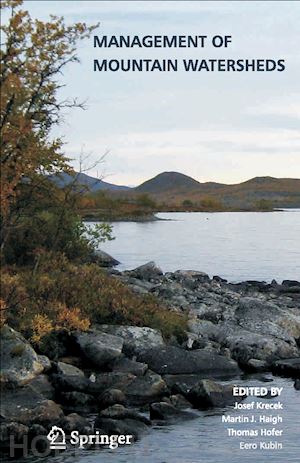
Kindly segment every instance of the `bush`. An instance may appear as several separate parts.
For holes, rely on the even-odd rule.
[[[4,247],[4,261],[9,264],[26,265],[33,263],[41,252],[62,252],[70,259],[86,259],[101,242],[112,239],[112,227],[107,224],[99,224],[93,228],[85,225],[76,210],[76,198],[71,191],[60,190],[54,185],[50,185],[46,182],[44,191],[33,191],[27,203],[28,185],[24,185],[17,202],[17,206],[26,202],[27,206],[18,220],[17,225],[11,230]]]
[[[272,211],[273,209],[273,205],[272,201],[265,199],[261,199],[257,201],[256,201],[254,205],[254,209],[260,211]]]
[[[72,330],[77,329],[86,330],[91,323],[104,323],[127,324],[141,326],[147,326],[161,330],[166,339],[172,335],[183,336],[186,325],[186,318],[170,310],[154,297],[149,295],[141,296],[137,295],[117,279],[107,274],[95,264],[78,265],[70,262],[63,254],[42,254],[39,263],[35,269],[23,268],[18,270],[6,268],[3,274],[3,287],[2,296],[7,308],[5,312],[7,322],[38,343],[46,333],[61,329]]]
[[[205,196],[207,197],[202,198],[201,203],[201,207],[202,207],[209,210],[221,210],[223,207],[222,202],[219,200],[209,196]]]
[[[182,206],[186,208],[190,208],[194,206],[192,205],[194,205],[192,201],[188,199],[182,201]]]

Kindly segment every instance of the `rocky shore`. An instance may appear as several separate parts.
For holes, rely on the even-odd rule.
[[[48,334],[38,353],[18,332],[6,325],[1,328],[1,374],[0,445],[3,452],[8,452],[11,435],[21,443],[26,435],[30,441],[37,436],[46,436],[53,425],[61,426],[67,434],[74,430],[87,434],[97,430],[107,435],[130,434],[137,440],[156,423],[171,423],[197,417],[197,409],[233,405],[232,386],[222,385],[221,380],[231,378],[235,384],[242,372],[270,372],[295,379],[295,388],[299,390],[300,366],[300,283],[296,281],[273,282],[269,284],[254,281],[232,284],[216,276],[211,278],[203,272],[181,271],[165,274],[151,262],[131,271],[119,272],[114,269],[106,270],[137,293],[153,294],[175,311],[183,313],[188,319],[188,330],[184,339],[171,339],[166,342],[159,331],[146,327],[107,325],[96,325],[88,332],[59,332]],[[47,446],[45,438],[40,445]]]

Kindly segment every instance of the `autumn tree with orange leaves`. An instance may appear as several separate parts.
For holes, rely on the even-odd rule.
[[[70,169],[68,162],[62,151],[62,139],[52,139],[50,133],[52,127],[60,122],[63,108],[82,107],[82,103],[75,100],[60,100],[58,92],[62,85],[59,79],[63,68],[70,63],[78,62],[76,48],[78,41],[88,37],[96,26],[88,27],[84,22],[66,26],[63,18],[52,16],[48,22],[32,19],[29,13],[22,9],[22,0],[6,0],[1,2],[1,12],[4,17],[1,27],[1,103],[0,119],[1,141],[1,249],[3,249],[12,230],[17,227],[24,214],[19,198],[26,184],[28,190],[41,186],[47,174]]]

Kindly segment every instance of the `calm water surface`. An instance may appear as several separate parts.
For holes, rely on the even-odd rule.
[[[277,212],[267,213],[169,213],[158,213],[158,217],[166,220],[146,223],[126,222],[113,223],[113,233],[116,238],[113,242],[104,243],[101,248],[112,255],[121,262],[119,270],[130,269],[143,264],[150,260],[154,260],[164,271],[174,271],[180,269],[188,269],[204,271],[211,276],[218,275],[231,281],[237,281],[252,279],[270,281],[274,279],[280,281],[284,279],[300,279],[300,209]]]

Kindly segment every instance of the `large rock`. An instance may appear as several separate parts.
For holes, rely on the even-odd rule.
[[[167,386],[165,382],[160,375],[148,370],[144,376],[137,377],[126,387],[125,392],[128,402],[134,405],[138,405],[150,403],[158,400],[166,394],[168,394],[168,390]]]
[[[171,404],[178,409],[183,409],[192,408],[192,407],[191,403],[181,394],[180,393],[172,395],[171,395],[169,399]]]
[[[209,276],[205,272],[190,270],[178,270],[172,274],[172,278],[179,282],[185,287],[192,290],[196,289],[201,283],[209,282],[210,280]]]
[[[117,434],[132,435],[135,441],[148,431],[148,427],[150,426],[151,422],[147,418],[133,410],[128,409],[121,405],[114,405],[100,412],[95,421],[94,426],[96,430],[99,429],[104,430],[105,433],[109,435]]]
[[[2,391],[1,396],[0,413],[3,418],[8,421],[15,421],[28,426],[34,424],[39,424],[47,428],[52,425],[59,423],[64,416],[63,412],[60,406],[51,400],[47,400],[40,394],[36,392],[29,386],[25,386],[25,387],[17,389],[13,391]]]
[[[163,271],[158,267],[154,261],[151,261],[138,267],[133,270],[126,272],[127,273],[131,275],[132,277],[144,280],[150,280],[155,279],[163,275]]]
[[[271,368],[273,373],[280,375],[289,377],[300,378],[300,357],[297,358],[287,359],[274,362]]]
[[[196,414],[192,412],[181,410],[177,408],[171,404],[163,402],[154,403],[150,404],[150,420],[161,420],[165,421],[169,423],[173,423],[178,421],[192,419],[197,418]]]
[[[109,407],[105,409],[100,412],[99,416],[103,418],[120,419],[124,419],[128,418],[143,422],[147,425],[151,425],[151,421],[146,417],[131,409],[129,409],[120,404],[116,404],[114,405]]]
[[[84,372],[75,366],[62,362],[57,362],[57,363],[55,366],[56,373],[69,376],[77,376],[84,377]]]
[[[161,332],[157,330],[147,327],[126,326],[112,325],[100,325],[99,329],[105,332],[113,335],[122,338],[124,343],[123,347],[123,351],[126,355],[130,356],[134,356],[138,355],[145,350],[149,349],[151,347],[164,346],[165,344]]]
[[[78,431],[82,434],[91,434],[92,432],[92,427],[90,423],[87,418],[83,417],[76,413],[71,413],[64,418],[61,425],[64,430],[67,434],[69,434],[74,430]]]
[[[235,313],[236,320],[239,326],[249,331],[268,336],[273,336],[284,341],[295,345],[295,337],[300,336],[300,314],[290,309],[280,307],[280,306],[274,303],[252,297],[244,297],[240,299],[238,307]]]
[[[97,374],[94,382],[90,381],[86,390],[89,393],[94,395],[98,398],[100,394],[107,390],[112,388],[121,390],[123,392],[127,390],[135,379],[136,377],[130,373],[116,372],[110,372],[106,373]]]
[[[95,430],[101,430],[101,433],[109,435],[123,435],[132,436],[133,440],[137,440],[143,436],[144,434],[148,432],[149,428],[146,424],[141,421],[134,419],[129,418],[121,419],[114,419],[98,416],[94,424]]]
[[[54,400],[55,398],[55,390],[49,379],[47,375],[43,374],[41,374],[35,378],[30,382],[30,386],[36,393],[40,394],[46,399],[50,400]]]
[[[241,400],[241,398],[233,396],[233,386],[229,385],[224,386],[208,379],[199,381],[189,392],[186,397],[195,407],[200,409],[204,409],[212,407],[223,407],[228,405],[232,405],[236,402]]]
[[[88,390],[92,382],[87,378],[80,375],[69,375],[57,374],[53,374],[50,378],[53,386],[57,392],[64,391],[68,392],[69,391],[73,391],[84,392]]]
[[[100,409],[105,409],[116,404],[124,405],[126,402],[126,397],[124,393],[124,392],[119,389],[112,388],[107,390],[102,393],[98,400],[98,403],[100,407]]]
[[[184,374],[182,375],[179,374],[175,375],[163,375],[163,378],[167,385],[170,390],[175,393],[181,393],[184,391],[186,392],[199,382],[201,380],[206,378],[208,376],[205,374]]]
[[[73,391],[68,392],[61,392],[59,395],[59,400],[65,410],[80,412],[85,413],[95,411],[97,410],[95,398],[91,395],[83,392]]]
[[[212,377],[219,376],[234,375],[239,373],[239,369],[235,361],[222,356],[218,355],[213,352],[201,350],[188,351],[174,346],[168,346],[164,347],[155,347],[149,349],[138,356],[138,360],[147,363],[152,370],[160,374],[187,374],[200,373]]]
[[[75,334],[75,338],[77,343],[85,357],[97,367],[102,367],[106,365],[113,360],[121,355],[123,346],[123,340],[120,336],[116,336],[102,332],[94,330],[86,333],[79,333]]]
[[[287,342],[274,336],[269,336],[244,330],[234,326],[229,332],[225,330],[220,341],[222,343],[229,348],[232,356],[242,367],[248,367],[248,362],[252,359],[260,360],[270,364],[276,360],[281,359],[295,357],[299,355],[298,347],[296,345],[294,341]]]
[[[29,382],[44,370],[43,364],[34,350],[21,334],[5,324],[1,329],[0,333],[1,339],[0,348],[1,346],[1,359],[0,382],[1,386],[21,386]]]
[[[142,376],[147,371],[148,367],[145,363],[136,362],[136,361],[129,359],[125,357],[120,357],[111,363],[109,366],[114,372],[123,372],[130,373],[137,376]]]
[[[43,366],[44,368],[44,372],[46,373],[50,371],[52,367],[52,364],[49,358],[45,355],[38,355],[38,358],[40,362]]]
[[[98,264],[101,267],[113,267],[119,264],[120,264],[120,262],[107,253],[101,250],[96,250],[92,253],[94,254],[91,257],[91,261]]]

